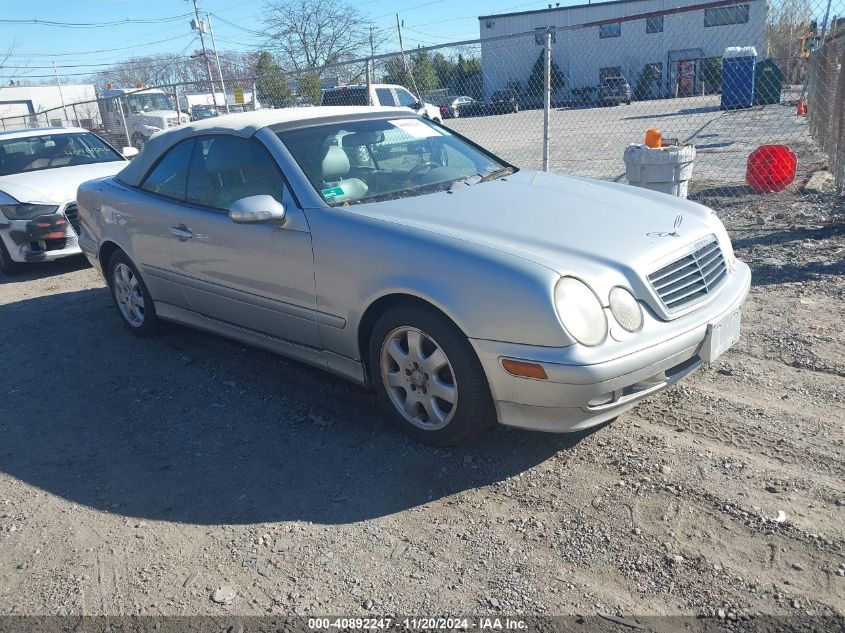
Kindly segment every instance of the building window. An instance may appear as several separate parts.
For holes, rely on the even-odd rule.
[[[749,22],[749,4],[738,5],[706,9],[704,13],[704,27],[713,27],[737,24],[744,24]]]
[[[664,16],[655,16],[646,18],[646,34],[662,33],[664,25]]]
[[[599,25],[599,37],[602,39],[608,38],[621,37],[621,23],[613,23],[609,24]]]
[[[622,77],[621,67],[605,67],[599,69],[599,77],[600,83],[607,79],[618,77]]]

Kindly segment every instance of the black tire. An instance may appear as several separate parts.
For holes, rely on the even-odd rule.
[[[368,359],[371,379],[383,407],[394,423],[403,431],[418,441],[435,446],[448,446],[461,443],[479,435],[494,426],[497,420],[496,413],[486,376],[480,362],[468,340],[453,323],[432,308],[422,305],[398,305],[387,310],[377,321],[370,336]],[[457,397],[447,425],[437,429],[425,429],[410,422],[399,411],[388,394],[381,370],[382,347],[395,332],[404,327],[414,328],[422,332],[440,347],[448,360],[448,367],[443,368],[453,374],[452,381],[456,388]]]
[[[0,271],[7,275],[12,275],[20,273],[24,270],[25,264],[13,261],[3,241],[0,238]]]
[[[117,250],[110,258],[106,268],[109,289],[122,323],[135,335],[143,337],[153,336],[161,329],[161,321],[158,319],[153,301],[145,284],[137,268],[123,251]],[[123,265],[129,269],[137,280],[139,290],[143,299],[143,317],[140,324],[132,324],[121,307],[116,288],[115,272],[119,265]]]

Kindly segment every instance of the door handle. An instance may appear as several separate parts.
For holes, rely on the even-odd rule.
[[[171,226],[170,229],[171,235],[178,238],[180,241],[184,241],[193,237],[192,231],[183,224],[179,225]]]

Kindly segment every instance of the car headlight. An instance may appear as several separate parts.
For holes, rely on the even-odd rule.
[[[18,220],[29,220],[44,215],[49,215],[54,213],[58,210],[58,206],[50,205],[28,204],[7,204],[5,205],[0,205],[0,208],[7,219]]]
[[[589,286],[577,279],[570,277],[563,277],[557,282],[554,293],[554,300],[559,319],[566,330],[577,342],[587,346],[597,346],[605,340],[607,333],[607,320],[601,303]]]
[[[637,332],[643,327],[643,313],[640,305],[632,294],[624,288],[616,286],[609,292],[609,304],[611,312],[619,325],[627,331],[632,333]]]

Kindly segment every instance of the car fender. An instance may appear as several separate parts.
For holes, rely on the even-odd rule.
[[[546,267],[513,254],[425,230],[349,212],[348,207],[306,210],[311,228],[318,304],[321,311],[339,317],[346,325],[342,327],[321,326],[324,347],[329,351],[358,360],[358,327],[368,308],[380,299],[390,295],[409,295],[431,304],[448,316],[467,337],[550,346],[567,346],[573,343],[560,325],[554,309],[553,289],[560,275]]]

